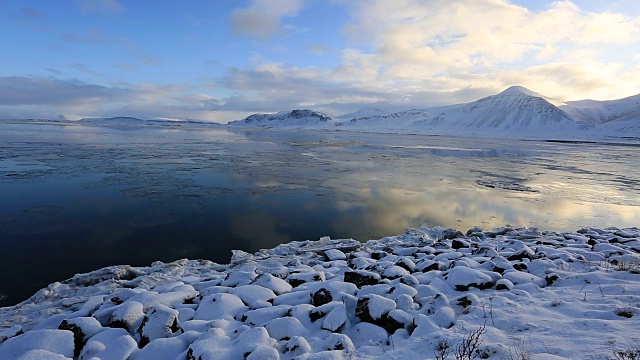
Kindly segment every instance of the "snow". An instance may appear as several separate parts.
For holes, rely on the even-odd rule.
[[[497,94],[468,103],[420,109],[412,109],[393,112],[387,112],[380,110],[365,110],[339,116],[334,120],[325,115],[309,110],[282,111],[276,114],[256,114],[241,120],[230,122],[229,127],[249,127],[316,130],[343,130],[361,132],[396,133],[437,135],[521,138],[536,139],[595,140],[602,141],[640,135],[640,95],[617,100],[605,101],[582,100],[565,103],[545,96],[520,86],[513,86]]]
[[[44,350],[51,353],[61,355],[68,358],[73,357],[74,351],[74,341],[72,331],[46,329],[44,330],[35,330],[11,338],[7,340],[0,345],[0,359],[14,359],[19,357],[31,350]]]
[[[290,292],[292,288],[290,284],[283,280],[272,275],[267,273],[268,274],[262,274],[258,276],[254,283],[256,285],[261,286],[268,289],[273,291],[275,294],[279,295]]]
[[[295,109],[297,110],[284,111],[274,114],[254,114],[242,120],[233,121],[228,124],[230,126],[245,126],[267,128],[273,127],[298,129],[303,128],[321,128],[330,124],[332,125],[336,123],[331,118],[324,114],[315,111],[304,109]]]
[[[364,109],[332,118],[320,112],[308,109],[287,110],[268,114],[254,114],[243,119],[231,121],[225,125],[188,119],[156,118],[143,119],[132,117],[90,118],[73,121],[62,119],[12,120],[10,122],[51,123],[69,125],[114,126],[156,126],[175,127],[179,126],[208,127],[287,129],[387,133],[485,137],[492,138],[511,138],[613,142],[640,140],[640,94],[621,99],[603,101],[583,100],[562,102],[521,86],[512,86],[499,93],[468,103],[394,111],[375,108]]]
[[[536,359],[601,359],[632,345],[640,314],[640,229],[584,228],[575,233],[541,232],[535,229],[505,227],[487,231],[477,228],[467,232],[425,226],[402,234],[357,244],[350,240],[331,240],[292,242],[236,259],[233,263],[223,265],[201,260],[182,260],[167,264],[157,262],[149,267],[112,267],[78,275],[66,282],[52,284],[23,303],[0,310],[0,358],[17,359],[233,359],[433,359],[435,350],[444,340],[455,347],[466,335],[482,326],[487,327],[479,350],[490,359],[505,359],[520,345]],[[326,260],[332,249],[342,252],[347,259]],[[272,275],[274,270],[285,279]],[[364,269],[352,269],[358,263]]]
[[[364,108],[351,113],[343,114],[337,117],[337,119],[345,121],[346,120],[356,119],[365,117],[376,116],[380,116],[387,115],[389,111],[380,108],[374,107],[372,108]]]
[[[267,288],[257,285],[242,285],[229,290],[229,293],[237,296],[246,304],[251,305],[259,301],[267,301],[273,300],[276,296],[273,291]]]
[[[325,252],[325,254],[329,260],[346,260],[346,256],[342,251],[335,249],[330,249]]]

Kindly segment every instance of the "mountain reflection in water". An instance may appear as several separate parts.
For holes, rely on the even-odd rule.
[[[48,283],[106,266],[118,264],[147,265],[156,260],[170,261],[182,258],[203,258],[226,263],[233,248],[251,252],[293,240],[314,240],[326,235],[336,238],[353,238],[363,241],[403,232],[405,228],[424,224],[465,229],[478,225],[488,229],[507,224],[559,231],[576,230],[581,227],[632,226],[640,224],[640,161],[634,147],[594,144],[582,144],[402,135],[191,128],[14,124],[0,124],[0,271],[5,275],[0,283],[0,294],[9,295],[0,305],[18,303]]]

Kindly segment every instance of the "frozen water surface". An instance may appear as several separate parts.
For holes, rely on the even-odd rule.
[[[146,265],[156,260],[169,261],[181,258],[203,258],[227,263],[233,248],[251,252],[293,240],[316,240],[323,236],[366,240],[403,232],[403,228],[423,225],[467,228],[477,225],[489,228],[510,224],[559,231],[575,230],[581,227],[637,226],[640,222],[640,147],[597,143],[569,143],[403,135],[194,128],[147,126],[96,126],[0,123],[0,272],[0,306],[19,302],[49,283],[109,265],[119,264]]]

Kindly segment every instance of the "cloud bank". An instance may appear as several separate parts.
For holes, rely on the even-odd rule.
[[[235,109],[245,111],[274,111],[295,107],[310,107],[334,114],[364,107],[381,106],[400,108],[422,107],[470,101],[498,92],[514,84],[522,85],[554,98],[569,100],[588,98],[603,99],[619,98],[637,93],[640,86],[640,67],[635,65],[639,56],[627,50],[633,46],[640,47],[640,20],[621,13],[583,11],[572,1],[557,1],[538,12],[501,0],[433,1],[403,0],[391,2],[382,0],[349,0],[341,3],[349,9],[352,20],[341,29],[350,45],[341,51],[340,65],[323,69],[265,61],[252,68],[231,68],[216,84],[235,91],[237,95],[218,101],[212,109]]]
[[[75,76],[88,76],[81,81],[65,77],[61,67],[45,67],[56,77],[6,76],[0,79],[0,115],[14,114],[30,105],[33,112],[43,111],[82,116],[130,115],[135,116],[169,116],[226,122],[257,112],[272,112],[295,108],[309,108],[336,115],[368,107],[396,110],[466,102],[499,92],[511,85],[521,85],[561,101],[591,98],[603,100],[629,96],[640,92],[640,16],[613,10],[586,10],[577,2],[564,0],[537,4],[535,8],[524,7],[507,0],[396,0],[336,0],[328,4],[297,0],[251,0],[246,7],[224,10],[227,22],[216,23],[218,28],[228,26],[231,36],[226,44],[216,43],[213,53],[236,52],[232,61],[216,61],[214,74],[180,80],[176,75],[170,84],[113,80],[105,67],[95,68],[80,59],[73,59],[65,66],[76,71]],[[138,45],[139,39],[95,26],[66,32],[59,37],[69,46],[115,47],[139,62],[140,66],[153,65],[157,74],[179,74],[183,69],[172,68],[170,54],[166,52],[159,56]],[[77,4],[82,11],[110,15],[124,14],[131,11],[115,0],[90,1],[78,0]],[[15,20],[27,27],[43,27],[51,17],[37,9],[22,9]],[[331,23],[326,16],[336,10],[345,16],[340,22]],[[121,61],[111,67],[119,69],[132,68]],[[326,44],[319,44],[325,34],[331,37]],[[87,79],[104,82],[92,85]],[[246,56],[245,61],[236,61],[238,56]],[[316,25],[309,19],[322,19]],[[320,7],[328,13],[316,13]],[[149,70],[134,67],[136,72]]]

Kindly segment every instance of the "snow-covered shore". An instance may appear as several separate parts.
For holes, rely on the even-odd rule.
[[[171,263],[155,263],[148,267],[112,266],[50,285],[19,305],[0,309],[0,359],[318,359],[434,359],[448,351],[448,359],[456,358],[455,351],[475,334],[481,342],[477,347],[479,357],[501,359],[604,359],[616,349],[637,348],[640,311],[640,229],[582,229],[575,233],[540,232],[534,229],[504,227],[490,231],[475,228],[463,233],[454,229],[420,227],[402,234],[362,243],[352,240],[329,240],[294,242],[252,254],[235,251],[229,265],[222,265],[203,260],[182,260]]]

